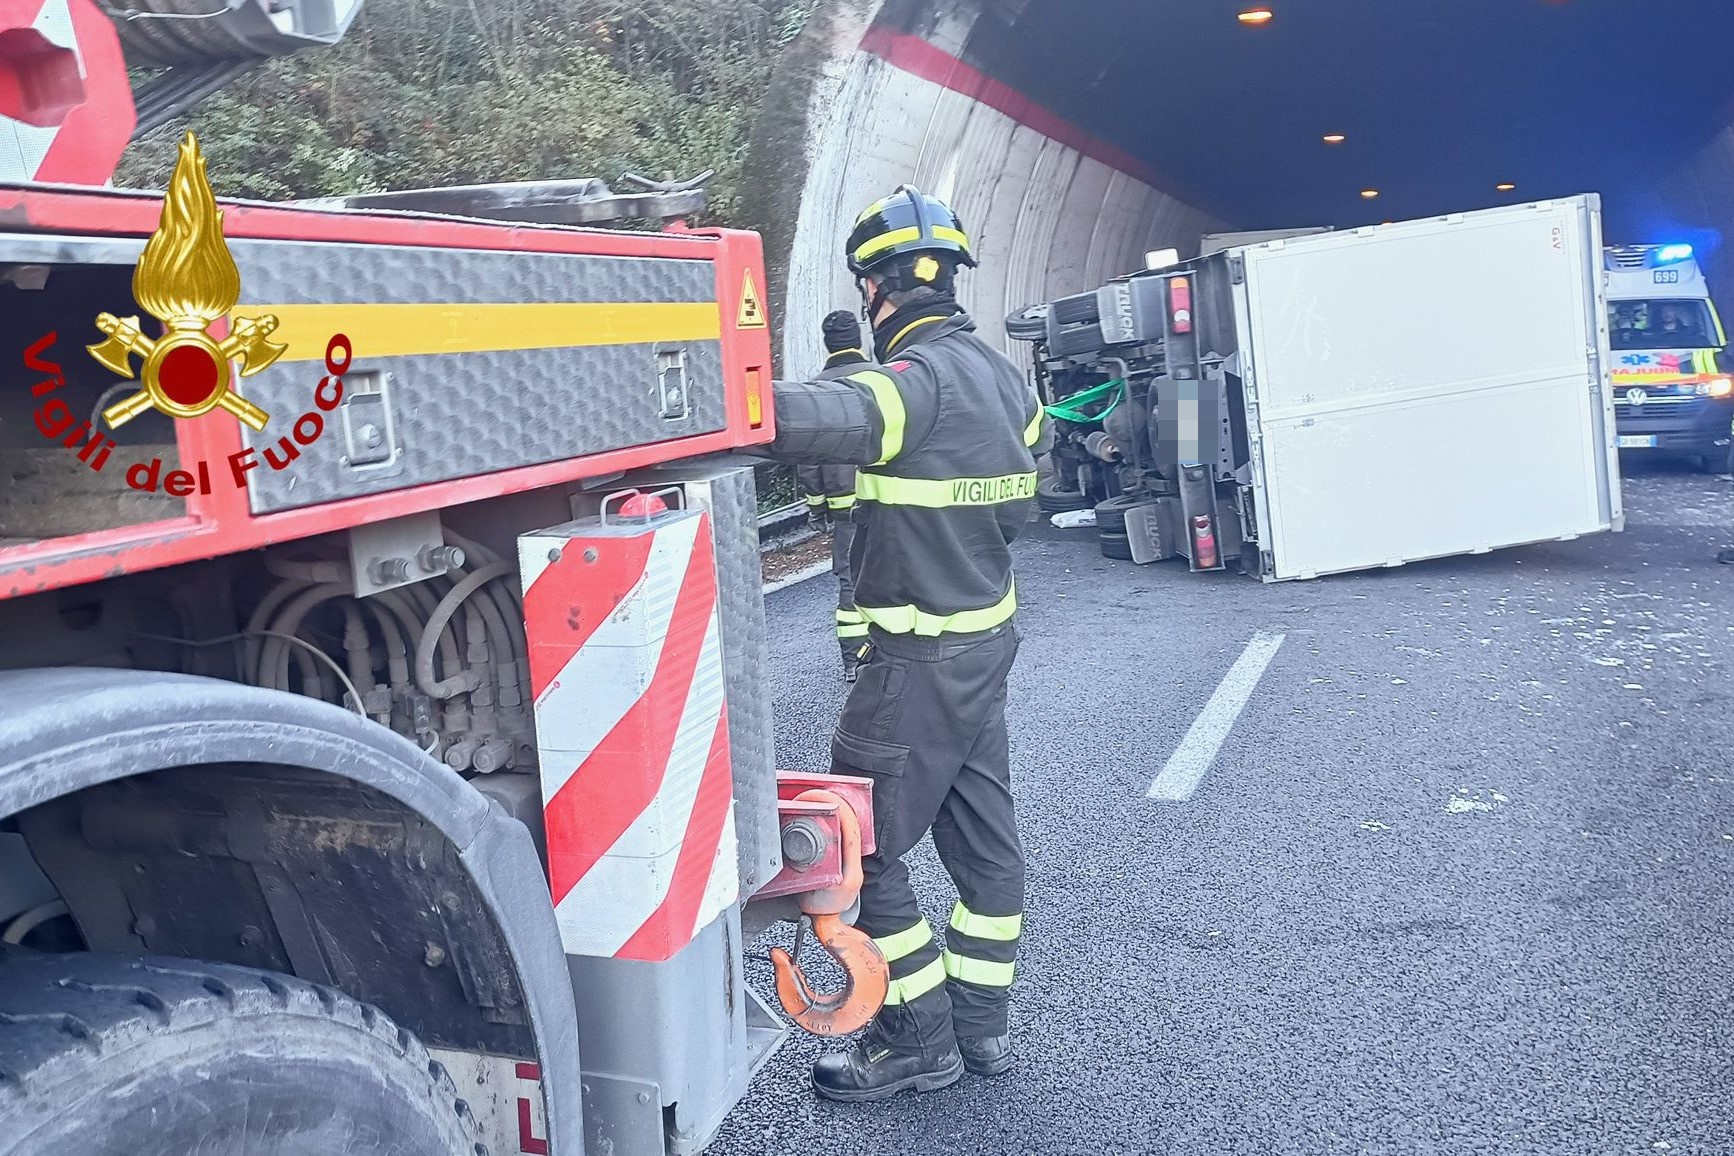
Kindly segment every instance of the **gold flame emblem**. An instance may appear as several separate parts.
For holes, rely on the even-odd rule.
[[[234,360],[240,359],[240,376],[251,376],[267,368],[286,351],[286,346],[266,340],[279,327],[276,317],[232,318],[229,335],[220,342],[208,335],[210,325],[233,310],[240,296],[240,275],[222,234],[222,220],[194,133],[188,132],[179,147],[179,156],[166,194],[158,228],[147,243],[132,280],[136,303],[163,324],[163,336],[153,340],[141,333],[138,316],[122,318],[102,312],[95,323],[107,340],[86,347],[99,363],[123,378],[134,378],[130,356],[142,357],[141,390],[104,410],[104,416],[112,429],[153,408],[177,418],[193,418],[222,407],[256,432],[265,429],[269,414],[234,391]]]

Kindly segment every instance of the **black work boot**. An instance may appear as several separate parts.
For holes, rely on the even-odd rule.
[[[963,1076],[964,1065],[949,1026],[949,1006],[942,1008],[946,1016],[942,1031],[927,1021],[933,1018],[900,1006],[884,1008],[859,1043],[847,1052],[823,1056],[815,1062],[812,1079],[816,1093],[824,1098],[842,1102],[870,1102],[885,1099],[906,1091],[927,1092],[949,1087]]]
[[[969,1072],[980,1077],[993,1077],[1003,1074],[1011,1068],[1015,1058],[1010,1035],[974,1038],[962,1036],[957,1036],[957,1044],[963,1063]]]

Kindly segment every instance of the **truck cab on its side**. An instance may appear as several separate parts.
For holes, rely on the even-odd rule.
[[[1618,445],[1621,450],[1685,455],[1704,470],[1729,470],[1734,424],[1734,378],[1725,372],[1724,351],[1729,343],[1700,267],[1690,245],[1610,246],[1605,253],[1608,287],[1609,332]]]

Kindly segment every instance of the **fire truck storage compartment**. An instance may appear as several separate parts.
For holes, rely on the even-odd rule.
[[[1306,578],[1622,529],[1623,521],[1610,389],[1599,197],[1584,196],[1280,241],[1230,251],[1236,325],[1252,456],[1252,481],[1265,580]]]
[[[5,387],[0,390],[0,547],[175,519],[186,512],[183,498],[128,487],[128,469],[160,459],[159,478],[181,467],[173,419],[152,409],[114,430],[101,421],[100,410],[139,389],[139,381],[116,377],[90,357],[84,346],[103,340],[94,323],[99,310],[125,316],[141,312],[133,301],[131,279],[141,242],[123,241],[80,247],[79,260],[68,261],[53,239],[0,235],[0,317],[5,317]],[[152,337],[158,332],[155,321],[143,317],[142,328]]]

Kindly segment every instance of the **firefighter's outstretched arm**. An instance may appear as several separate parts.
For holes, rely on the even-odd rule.
[[[854,366],[847,375],[836,379],[805,382],[777,382],[772,386],[778,434],[773,442],[755,453],[790,463],[869,466],[885,464],[916,447],[931,432],[936,416],[936,388],[924,366],[900,362],[908,368],[897,370],[874,365]]]

